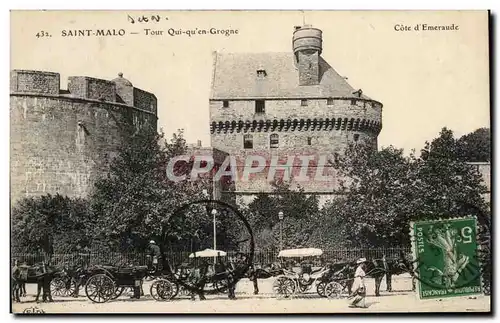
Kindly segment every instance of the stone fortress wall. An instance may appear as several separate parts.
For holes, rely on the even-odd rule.
[[[11,205],[23,197],[57,193],[71,197],[84,197],[88,195],[96,179],[107,172],[109,163],[127,143],[130,137],[138,126],[145,125],[157,130],[157,100],[154,94],[136,88],[120,73],[118,78],[111,81],[83,76],[69,76],[67,90],[60,90],[60,74],[51,72],[20,70],[12,70],[11,74],[10,95],[10,157]]]

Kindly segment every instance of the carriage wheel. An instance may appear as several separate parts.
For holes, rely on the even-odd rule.
[[[336,282],[331,282],[325,285],[324,292],[325,296],[329,299],[338,299],[342,297],[342,292],[344,289],[344,287],[340,284]]]
[[[70,279],[68,279],[65,283],[64,295],[63,296],[69,297],[74,295],[76,293],[77,287],[77,282],[72,278]]]
[[[153,298],[158,301],[166,301],[170,300],[174,297],[176,296],[176,289],[178,292],[178,286],[165,279],[161,279],[154,281],[150,288],[150,293]]]
[[[125,287],[116,287],[115,291],[112,296],[111,299],[116,299],[121,296],[125,289]]]
[[[279,299],[280,298],[288,298],[292,296],[295,292],[296,289],[296,285],[293,279],[286,277],[280,277],[276,279],[276,280],[273,284],[273,290]]]
[[[50,290],[52,295],[55,296],[66,296],[65,293],[66,285],[66,281],[61,278],[57,277],[56,276],[50,283]]]
[[[217,292],[219,293],[223,293],[227,292],[228,288],[228,285],[227,280],[219,280],[214,282],[214,286]]]
[[[319,296],[324,297],[326,297],[325,292],[325,288],[327,284],[326,282],[319,282],[316,287],[317,292]]]
[[[76,283],[73,279],[69,278],[63,279],[65,278],[57,277],[51,281],[50,286],[51,294],[54,296],[59,296],[66,297],[71,296],[75,293],[76,289]]]
[[[179,282],[174,282],[170,281],[171,284],[173,289],[173,293],[171,297],[171,299],[175,298],[179,293],[180,289],[180,287],[178,283]]]
[[[116,289],[114,281],[108,275],[104,274],[98,274],[89,278],[85,286],[85,291],[87,296],[92,302],[97,303],[103,303],[108,301],[112,298],[115,293]]]

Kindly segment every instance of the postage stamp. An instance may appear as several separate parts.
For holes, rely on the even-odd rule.
[[[280,313],[342,313],[490,311],[492,230],[490,98],[489,93],[489,11],[189,10],[11,10],[10,39],[9,183],[11,312],[16,314],[89,313]]]
[[[477,222],[475,217],[469,218],[454,218],[431,221],[424,221],[412,223],[411,227],[413,235],[413,246],[415,262],[415,274],[418,280],[418,294],[421,299],[451,297],[482,293],[481,272],[478,254],[477,231]]]

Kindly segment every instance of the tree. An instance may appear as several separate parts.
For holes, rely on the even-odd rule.
[[[337,220],[332,222],[340,227],[335,228],[328,226],[330,230],[336,230],[350,242],[352,246],[359,247],[388,246],[401,243],[403,238],[402,231],[406,229],[400,220],[414,211],[414,204],[412,190],[415,177],[414,156],[405,157],[402,150],[391,146],[375,152],[370,145],[351,145],[337,164],[340,176],[345,180],[341,182],[339,193],[345,194],[344,198],[326,207],[326,212]]]
[[[256,247],[260,248],[277,247],[279,242],[280,226],[278,214],[281,210],[284,215],[282,226],[284,248],[296,248],[310,246],[310,239],[316,225],[316,219],[319,213],[319,207],[316,195],[309,195],[301,188],[292,190],[288,184],[284,183],[273,183],[273,190],[272,194],[261,193],[249,204],[247,212],[256,237]]]
[[[68,253],[80,250],[89,246],[89,233],[91,221],[91,215],[88,211],[88,205],[86,201],[81,199],[73,199],[56,194],[52,195],[48,194],[43,196],[26,198],[19,201],[12,211],[12,246],[16,251],[43,252],[49,255],[56,253]]]
[[[332,250],[349,247],[353,244],[349,242],[350,237],[346,228],[346,223],[343,212],[340,212],[346,202],[344,196],[339,195],[329,201],[323,206],[314,222],[314,229],[311,235],[310,242],[311,245],[321,246],[321,248]]]
[[[489,128],[480,128],[472,132],[461,137],[457,142],[457,154],[461,160],[468,162],[491,162],[491,134]]]
[[[486,191],[481,175],[474,168],[467,164],[459,153],[461,142],[454,139],[452,131],[444,127],[437,138],[430,143],[426,142],[425,146],[422,150],[419,162],[419,171],[418,175],[420,187],[419,196],[424,203],[422,210],[427,216],[439,217],[445,215],[469,215],[471,211],[469,205],[482,210],[486,210],[486,203],[482,196]]]
[[[203,245],[207,245],[211,238],[211,216],[201,207],[195,207],[181,216],[172,216],[174,211],[187,203],[207,198],[203,194],[203,189],[210,186],[210,178],[201,178],[192,181],[188,180],[175,181],[167,175],[167,166],[174,157],[186,154],[187,148],[182,129],[173,135],[170,141],[165,141],[164,136],[148,129],[139,129],[129,143],[123,147],[118,157],[112,162],[108,176],[97,181],[95,191],[91,198],[93,211],[96,217],[94,247],[105,248],[112,250],[144,250],[149,240],[162,241],[172,249],[185,250]],[[176,162],[173,172],[175,176],[189,175],[194,162],[190,160],[186,162]],[[218,238],[229,243],[232,238],[230,230],[225,231],[221,229],[218,233]],[[165,236],[162,236],[162,230],[165,226]]]
[[[456,215],[469,214],[471,205],[484,209],[485,203],[481,196],[485,191],[480,175],[457,156],[457,143],[450,130],[443,128],[439,136],[430,143],[426,143],[418,159],[413,153],[406,157],[402,150],[391,146],[375,152],[370,146],[354,145],[348,148],[344,156],[340,158],[337,166],[342,177],[347,178],[342,184],[339,192],[344,194],[345,198],[327,208],[327,212],[339,219],[344,219],[342,231],[354,247],[387,247],[409,245],[409,222],[413,220],[431,219]]]

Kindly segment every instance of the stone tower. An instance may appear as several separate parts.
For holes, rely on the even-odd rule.
[[[156,131],[157,125],[157,98],[152,94],[136,88],[120,74],[118,78],[111,81],[82,76],[69,76],[67,90],[60,90],[60,74],[40,71],[15,70],[11,72],[10,97],[10,152],[11,206],[20,198],[55,193],[72,197],[84,197],[92,190],[94,181],[100,176],[106,174],[110,162],[128,142],[138,125],[148,125]]]
[[[322,31],[316,28],[312,28],[311,26],[306,26],[302,27],[296,27],[293,37],[293,50],[299,74],[299,86],[315,85],[319,85],[319,60],[322,50]]]
[[[323,31],[309,26],[295,27],[292,39],[292,51],[283,53],[214,53],[212,89],[210,100],[211,147],[225,151],[236,158],[238,171],[235,191],[240,194],[252,194],[270,191],[269,179],[290,179],[292,186],[299,185],[309,193],[322,194],[331,194],[338,184],[335,170],[329,162],[341,155],[349,144],[362,141],[377,145],[377,137],[382,127],[382,103],[365,96],[361,90],[355,89],[322,58]],[[264,170],[251,175],[247,178],[242,177],[244,167],[257,167],[264,158],[265,162]],[[300,171],[303,165],[308,165],[306,174]]]

